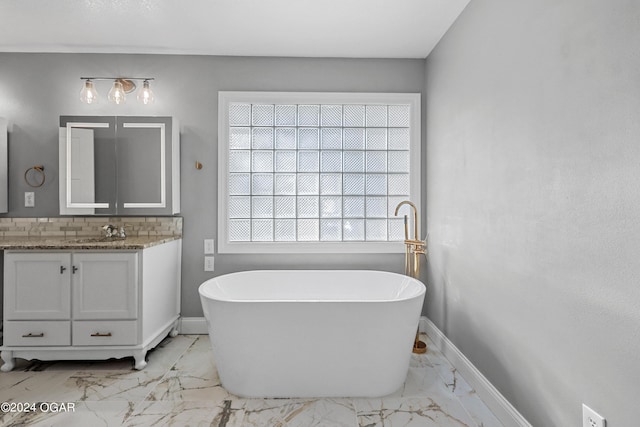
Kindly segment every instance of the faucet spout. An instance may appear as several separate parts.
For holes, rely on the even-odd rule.
[[[394,215],[398,217],[399,208],[405,204],[410,206],[413,212],[414,216],[414,240],[419,240],[418,221],[418,216],[417,209],[416,205],[412,202],[408,200],[404,200],[396,206]],[[405,238],[408,241],[408,233],[405,232]],[[407,230],[406,225],[405,226],[405,231]]]

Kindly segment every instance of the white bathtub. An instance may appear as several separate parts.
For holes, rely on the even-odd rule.
[[[424,283],[400,274],[374,271],[351,271],[273,270],[243,272],[224,275],[204,282],[199,288],[200,295],[221,383],[231,393],[245,397],[377,397],[392,393],[401,387],[406,377],[425,292]]]

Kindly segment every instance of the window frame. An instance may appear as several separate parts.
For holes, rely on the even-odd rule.
[[[228,235],[229,167],[229,105],[233,103],[264,104],[328,104],[381,105],[404,104],[410,106],[409,178],[410,184],[409,198],[416,206],[421,207],[421,93],[373,93],[329,92],[271,92],[249,91],[219,91],[218,108],[218,233],[218,252],[227,254],[240,253],[264,254],[269,253],[317,253],[403,253],[405,249],[402,241],[351,241],[329,242],[325,241],[265,242],[231,242]],[[403,207],[398,216],[408,214],[410,222],[412,216],[407,207]]]

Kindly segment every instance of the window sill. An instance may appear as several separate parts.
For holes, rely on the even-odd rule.
[[[405,250],[403,242],[229,242],[219,241],[218,253],[224,254],[319,254],[342,253],[347,254],[368,253],[404,253]]]

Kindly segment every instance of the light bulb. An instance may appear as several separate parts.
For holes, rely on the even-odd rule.
[[[145,79],[143,82],[143,86],[140,90],[137,95],[137,100],[145,105],[150,104],[154,102],[154,95],[149,85],[149,81]]]
[[[99,99],[97,91],[96,91],[92,80],[87,79],[80,94],[80,100],[87,104],[97,103]]]
[[[123,104],[126,99],[125,91],[123,85],[119,80],[115,80],[113,86],[109,92],[108,99],[112,102],[116,104]]]

